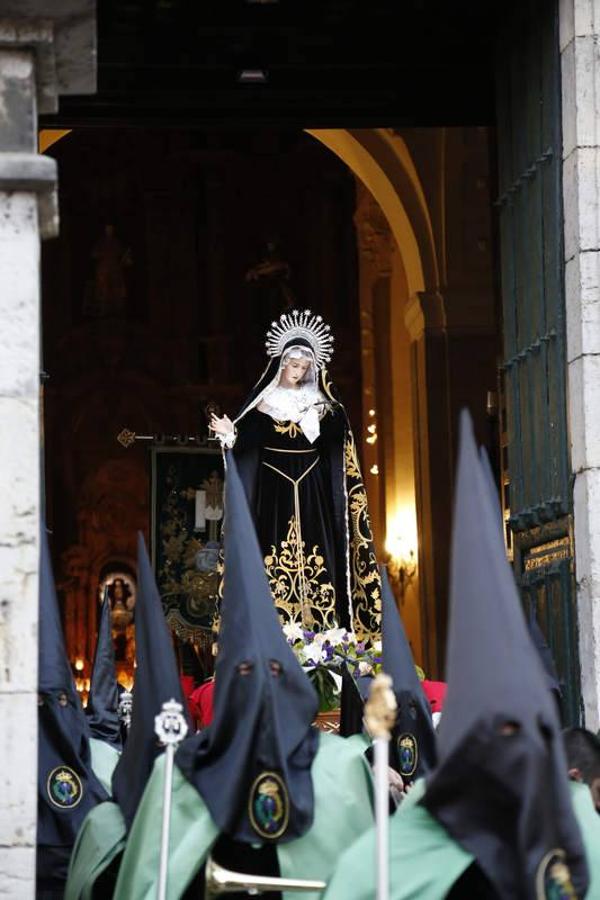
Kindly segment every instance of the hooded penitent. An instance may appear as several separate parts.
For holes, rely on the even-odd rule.
[[[123,752],[115,769],[112,780],[113,796],[118,803],[126,823],[130,827],[156,757],[162,751],[155,734],[155,718],[160,712],[164,702],[174,699],[185,707],[170,631],[166,623],[158,591],[142,535],[138,534],[138,588],[135,613],[136,666],[131,724]]]
[[[39,702],[37,864],[37,886],[39,896],[62,896],[69,858],[79,827],[89,811],[98,803],[108,798],[91,767],[89,731],[66,654],[46,533],[43,528],[41,543],[39,625]]]
[[[534,645],[538,652],[543,665],[547,687],[552,692],[560,714],[562,693],[561,687],[551,650],[537,621],[534,610],[530,608],[528,619],[529,632]],[[484,447],[480,447],[479,455],[484,477],[487,482],[497,523],[500,529],[501,541],[504,542],[504,528],[502,514],[495,482],[488,454]]]
[[[86,715],[90,731],[92,737],[110,744],[120,751],[122,745],[121,728],[118,712],[118,691],[115,668],[114,649],[111,631],[111,611],[109,597],[105,595],[101,610],[96,648],[90,683],[90,689],[86,711]]]
[[[245,843],[289,841],[304,834],[312,824],[314,803],[311,767],[318,745],[318,734],[311,725],[318,709],[317,695],[284,637],[273,603],[245,494],[233,457],[227,454],[224,595],[215,677],[214,716],[210,726],[184,742],[176,755],[177,766],[199,792],[220,832]]]
[[[252,513],[272,595],[283,620],[295,622],[310,630],[343,627],[354,630],[360,640],[380,635],[380,581],[373,547],[366,495],[348,417],[325,368],[332,353],[332,339],[320,316],[294,310],[273,323],[267,339],[267,352],[272,358],[235,419],[236,437],[233,450]],[[290,355],[310,362],[298,391],[280,386],[282,368]]]
[[[584,897],[588,878],[584,851],[568,793],[567,769],[554,702],[546,686],[542,665],[529,636],[512,573],[505,552],[488,484],[477,453],[470,417],[463,412],[455,500],[451,570],[451,608],[447,653],[448,690],[438,736],[438,766],[429,778],[423,804],[459,844],[472,854],[500,897],[513,900],[547,896]]]
[[[343,738],[362,733],[364,729],[364,704],[368,698],[373,679],[371,675],[357,675],[352,673],[345,663],[341,671],[342,680],[340,702],[340,726],[339,733]]]
[[[402,777],[406,784],[410,784],[417,778],[425,774],[434,766],[436,759],[436,741],[430,707],[417,674],[412,654],[386,573],[385,569],[382,574],[382,631],[383,671],[392,678],[397,705],[397,714],[390,745],[390,764]]]

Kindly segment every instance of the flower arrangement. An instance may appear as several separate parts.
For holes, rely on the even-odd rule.
[[[381,646],[380,641],[370,645],[363,642],[357,642],[354,635],[342,628],[336,628],[318,632],[306,630],[300,625],[295,623],[287,623],[282,627],[287,640],[304,670],[315,687],[319,697],[319,712],[327,712],[339,707],[340,701],[342,665],[346,664],[352,673],[358,675],[375,675],[381,670]]]

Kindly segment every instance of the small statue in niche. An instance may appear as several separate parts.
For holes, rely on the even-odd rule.
[[[135,595],[130,586],[123,577],[117,576],[107,585],[108,591],[108,598],[111,605],[112,625],[116,632],[124,631],[131,622],[133,617],[133,610],[135,603]]]
[[[114,224],[106,224],[102,235],[94,246],[91,254],[94,262],[94,277],[86,286],[83,313],[92,317],[122,316],[127,311],[128,293],[125,270],[132,265],[131,250],[124,245],[116,235]]]

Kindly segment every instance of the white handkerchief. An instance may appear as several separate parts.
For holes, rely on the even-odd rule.
[[[312,406],[302,417],[299,421],[299,424],[304,434],[309,442],[312,443],[317,439],[320,433],[320,426],[318,410],[316,406]]]

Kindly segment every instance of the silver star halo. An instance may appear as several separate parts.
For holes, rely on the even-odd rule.
[[[267,339],[265,343],[267,354],[271,357],[281,356],[285,345],[296,338],[303,338],[309,343],[315,357],[316,363],[318,368],[330,362],[333,352],[334,339],[330,332],[330,327],[324,323],[321,315],[315,315],[308,309],[301,311],[295,309],[288,313],[282,314],[279,320],[272,322],[269,330],[266,335]]]

